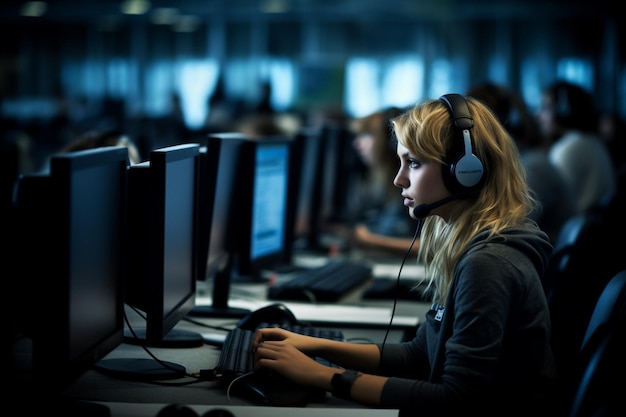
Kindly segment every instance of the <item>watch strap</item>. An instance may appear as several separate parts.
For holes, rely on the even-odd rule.
[[[334,374],[331,380],[332,391],[332,395],[338,398],[347,399],[351,399],[351,388],[353,384],[356,379],[360,374],[359,372],[352,370],[347,370],[342,373],[338,373]]]

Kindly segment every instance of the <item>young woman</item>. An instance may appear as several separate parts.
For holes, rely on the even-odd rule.
[[[428,100],[392,120],[398,143],[399,170],[394,180],[411,217],[424,219],[420,240],[419,256],[426,266],[427,276],[433,289],[433,305],[412,341],[399,343],[359,344],[307,337],[275,328],[258,330],[253,343],[255,350],[255,369],[267,369],[281,374],[295,382],[325,389],[337,396],[375,407],[400,409],[400,415],[449,415],[477,411],[482,415],[516,415],[536,411],[545,412],[554,387],[555,375],[550,344],[550,324],[548,307],[541,284],[541,277],[552,249],[547,236],[527,217],[535,203],[530,194],[518,152],[513,140],[488,108],[473,98],[450,94],[435,100]],[[307,355],[321,356],[345,368],[339,371],[316,362]]]

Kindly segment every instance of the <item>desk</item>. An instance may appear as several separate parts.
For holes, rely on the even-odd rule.
[[[338,417],[396,417],[399,413],[395,410],[381,410],[350,408],[326,408],[322,409],[316,408],[268,407],[259,407],[237,406],[226,405],[220,406],[212,406],[192,404],[188,406],[194,410],[200,416],[207,411],[219,408],[228,410],[236,417]],[[101,403],[108,406],[113,417],[154,417],[166,404],[141,404],[110,402],[108,403]]]
[[[236,417],[271,415],[275,417],[298,415],[304,417],[321,415],[337,417],[345,416],[374,417],[390,417],[398,414],[393,410],[377,410],[339,399],[327,394],[323,402],[311,403],[304,409],[299,408],[296,414],[293,409],[256,406],[239,397],[232,396],[228,398],[222,386],[218,382],[204,381],[186,385],[180,384],[194,380],[190,377],[169,381],[162,385],[114,378],[90,369],[63,391],[63,395],[73,399],[104,404],[109,408],[112,417],[125,416],[156,416],[155,410],[159,410],[167,404],[182,404],[189,405],[201,412],[217,407],[225,406],[235,412]],[[202,369],[212,369],[217,363],[220,351],[214,346],[204,345],[199,347],[174,349],[170,348],[150,348],[151,352],[160,359],[184,366],[189,373]],[[341,328],[347,340],[359,339],[363,341],[379,342],[384,339],[385,329],[346,328]],[[205,323],[215,326],[232,327],[237,321],[233,319],[214,319],[194,318],[194,322],[182,321],[175,328],[203,333],[207,329],[195,322]],[[103,360],[122,358],[151,358],[140,346],[123,343],[107,355]],[[26,406],[41,407],[49,412],[56,407],[46,408],[51,404],[40,398],[41,394],[26,393],[29,398]],[[392,329],[388,337],[388,341],[400,341],[403,336],[401,329]],[[27,352],[29,347],[24,338],[21,354]],[[138,322],[129,315],[133,326]]]
[[[397,416],[397,410],[381,410],[371,409],[352,402],[342,400],[327,394],[323,402],[311,403],[305,408],[271,407],[259,407],[239,397],[227,397],[226,392],[218,382],[205,381],[184,385],[180,383],[194,381],[191,377],[168,381],[167,385],[117,379],[90,369],[62,392],[69,398],[105,405],[109,408],[112,417],[154,416],[167,404],[185,404],[196,410],[199,414],[216,407],[230,409],[236,417],[291,416],[311,417],[320,415],[338,417],[386,417]],[[385,336],[393,302],[389,300],[364,302],[357,300],[348,304],[334,305],[314,305],[306,303],[292,303],[288,305],[300,320],[308,320],[340,328],[348,341],[381,342]],[[206,369],[212,369],[216,366],[220,352],[218,348],[206,344],[199,347],[174,349],[170,348],[150,348],[151,352],[160,359],[182,365],[190,372]],[[399,302],[397,311],[402,312],[395,316],[387,338],[390,343],[406,339],[405,331],[409,328],[413,329],[428,308],[424,303],[408,302]],[[182,320],[175,328],[203,333],[220,333],[215,328],[203,326],[235,327],[237,319],[193,317],[193,321]],[[269,303],[258,292],[261,288],[243,284],[234,286],[231,296],[233,306],[241,306],[252,309]],[[124,343],[108,354],[103,360],[121,358],[151,358],[140,346]],[[332,320],[332,309],[341,313],[351,312],[362,320]],[[200,284],[198,294],[199,303],[207,302],[208,288]],[[362,313],[380,313],[370,318],[374,324],[369,326],[363,325]],[[133,326],[142,324],[128,307],[127,312]],[[326,310],[325,319],[318,313]]]
[[[113,416],[155,416],[154,410],[166,404],[175,403],[189,405],[202,412],[217,406],[225,406],[232,407],[236,417],[271,415],[275,417],[285,416],[291,411],[282,407],[277,410],[266,407],[258,407],[239,397],[227,397],[225,390],[216,382],[205,381],[183,386],[173,386],[159,385],[143,382],[119,380],[90,370],[73,383],[64,393],[70,397],[108,404]],[[158,358],[185,366],[188,372],[204,369],[212,369],[217,363],[220,349],[207,345],[199,347],[180,349],[149,348]],[[321,415],[330,416],[356,416],[356,409],[361,417],[398,415],[394,410],[372,410],[354,403],[338,399],[328,394],[323,402],[309,404],[306,412],[291,413],[288,415],[309,416]],[[150,358],[141,347],[128,344],[122,344],[103,359],[124,358]],[[374,342],[381,341],[384,336],[384,330],[380,329],[367,330],[344,328],[343,331],[347,339],[365,338]],[[233,319],[197,319],[214,325],[225,326],[233,325]],[[196,331],[205,331],[199,325],[183,321],[175,328]],[[390,333],[388,341],[398,341],[402,336],[401,330],[395,330]],[[173,385],[192,381],[192,377],[168,382]]]

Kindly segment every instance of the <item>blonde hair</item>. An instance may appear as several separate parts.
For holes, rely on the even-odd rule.
[[[491,236],[496,235],[506,228],[532,223],[528,216],[537,203],[530,191],[518,150],[513,139],[488,107],[471,97],[465,97],[475,123],[471,131],[476,153],[483,163],[486,178],[482,187],[478,192],[462,200],[447,222],[439,216],[430,216],[425,219],[421,234],[418,259],[424,262],[426,269],[426,279],[434,286],[433,301],[443,304],[446,298],[456,264],[472,239],[481,232],[488,231]],[[451,163],[445,159],[451,149],[456,148],[460,139],[457,129],[453,126],[447,106],[441,100],[426,100],[392,120],[398,141],[414,155],[422,159],[435,161],[446,166]]]

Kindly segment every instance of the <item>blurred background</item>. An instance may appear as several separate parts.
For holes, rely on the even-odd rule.
[[[132,136],[146,150],[162,145],[190,140],[208,131],[230,128],[223,120],[241,117],[253,111],[289,115],[294,127],[314,123],[320,118],[363,116],[386,106],[407,106],[423,98],[465,91],[478,82],[491,81],[514,88],[533,112],[539,109],[542,88],[556,79],[567,79],[593,91],[600,112],[626,116],[626,16],[605,0],[383,0],[70,0],[30,1],[1,0],[0,7],[1,42],[0,55],[0,104],[4,123],[22,130],[32,138],[34,170],[47,154],[88,129],[118,128]]]

